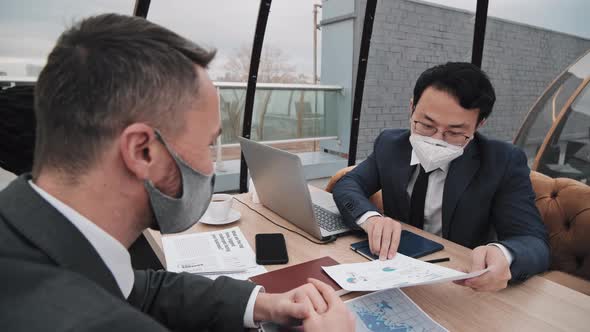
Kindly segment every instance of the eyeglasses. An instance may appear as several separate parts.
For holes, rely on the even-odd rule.
[[[452,131],[447,130],[442,133],[444,141],[452,145],[463,147],[473,138],[461,133],[457,133]],[[421,122],[413,119],[414,127],[414,131],[418,134],[424,136],[430,137],[434,135],[438,132],[438,128]]]

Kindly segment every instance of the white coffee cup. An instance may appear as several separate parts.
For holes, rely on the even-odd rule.
[[[233,199],[231,195],[225,194],[213,194],[212,198],[208,208],[206,212],[206,217],[212,221],[217,222],[225,221],[228,217],[233,203]]]

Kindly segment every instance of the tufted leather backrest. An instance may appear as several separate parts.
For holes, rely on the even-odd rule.
[[[339,170],[336,174],[332,176],[329,182],[324,190],[331,193],[336,183],[341,178],[350,171],[357,166],[350,166]],[[370,197],[370,201],[377,207],[380,213],[383,213],[383,204],[382,193],[380,189],[379,191]]]
[[[537,172],[532,171],[530,177],[536,196],[536,204],[549,234],[552,261],[551,270],[558,270],[573,274],[590,280],[590,186],[575,180],[564,178],[552,178]]]

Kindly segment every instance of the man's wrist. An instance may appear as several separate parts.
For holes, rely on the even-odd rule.
[[[369,218],[363,222],[364,223],[360,225],[361,229],[362,229],[366,232],[368,232],[369,225],[371,224],[370,219],[377,217],[379,216],[373,216]]]
[[[513,254],[503,245],[499,243],[489,243],[488,246],[490,246],[497,247],[503,254],[508,262],[509,267],[512,263],[514,259]]]
[[[265,292],[260,292],[256,298],[254,309],[254,322],[266,321],[271,320],[272,316],[272,304],[273,306],[272,300],[273,294],[263,293]]]
[[[245,312],[243,321],[244,327],[249,328],[257,328],[259,320],[255,319],[255,305],[256,301],[260,294],[264,292],[264,288],[258,285],[253,289],[247,304]]]
[[[362,216],[357,219],[356,224],[362,228],[366,231],[366,221],[375,216],[381,217],[383,216],[379,213],[375,211],[369,211],[365,213]],[[364,228],[363,225],[363,224],[365,224]]]

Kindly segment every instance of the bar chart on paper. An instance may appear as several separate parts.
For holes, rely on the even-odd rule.
[[[441,332],[448,331],[443,327],[433,320],[424,312],[408,297],[399,289],[390,289],[365,295],[346,302],[347,306],[356,316],[356,326],[355,331],[360,332],[410,332],[433,331]]]

